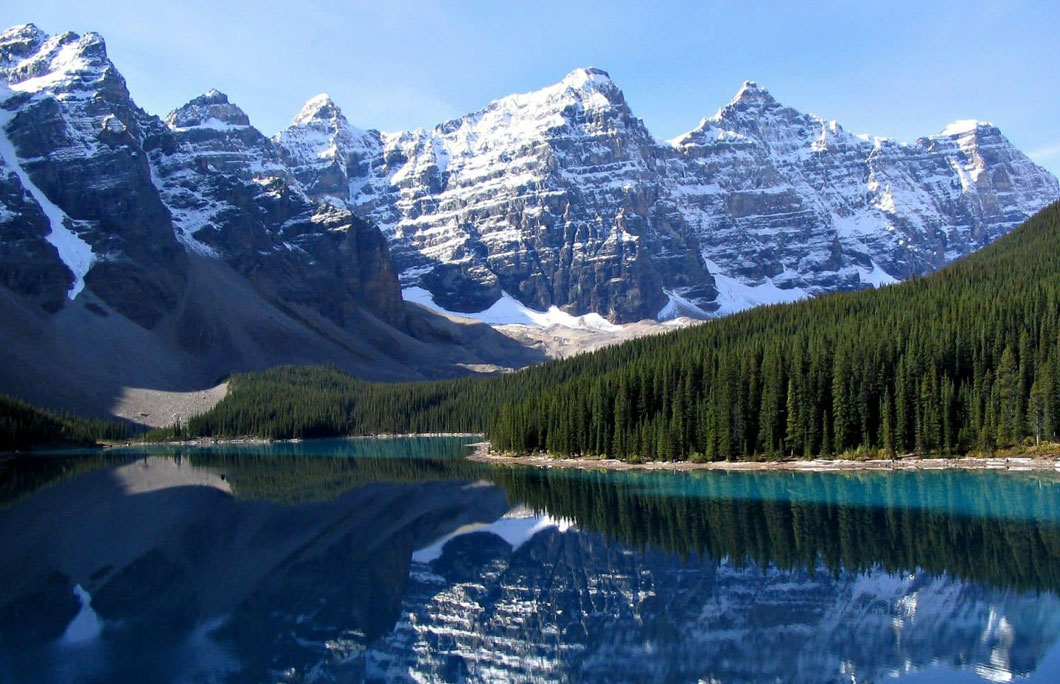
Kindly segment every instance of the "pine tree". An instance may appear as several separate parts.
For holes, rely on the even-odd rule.
[[[896,454],[894,438],[894,410],[892,394],[888,391],[882,400],[881,412],[881,427],[880,444],[889,457],[894,458]]]
[[[801,453],[802,432],[799,420],[800,416],[797,392],[794,377],[788,380],[786,407],[785,448],[790,458],[794,457],[796,453]]]
[[[1020,436],[1019,404],[1018,397],[1020,384],[1019,371],[1013,349],[1009,346],[1004,349],[1001,356],[995,384],[996,394],[996,434],[998,442],[1002,444],[1013,444]]]

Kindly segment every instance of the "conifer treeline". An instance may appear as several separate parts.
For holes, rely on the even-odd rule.
[[[883,290],[843,294],[798,304],[755,310],[679,335],[644,340],[630,362],[583,375],[504,407],[488,431],[496,448],[515,451],[542,450],[557,454],[599,454],[660,460],[802,457],[863,452],[954,454],[1058,437],[1060,411],[1060,206],[1054,205],[996,245],[928,278]]]
[[[56,414],[4,395],[0,395],[0,452],[42,447],[92,446],[100,440],[122,440],[133,434],[129,425],[115,421],[92,420],[64,414]]]
[[[851,453],[962,453],[1057,437],[1060,429],[1060,205],[1055,204],[997,243],[929,277],[879,290],[834,295],[790,305],[761,308],[710,323],[493,378],[387,385],[362,383],[332,370],[287,368],[236,378],[232,393],[208,415],[192,420],[188,427],[195,434],[301,437],[382,432],[484,431],[498,449],[518,452],[540,450],[563,455],[597,454],[629,459],[724,459],[798,457]]]

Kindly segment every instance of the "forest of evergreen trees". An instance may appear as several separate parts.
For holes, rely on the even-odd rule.
[[[185,429],[192,435],[257,435],[278,438],[385,432],[484,431],[498,451],[545,451],[558,455],[607,455],[623,459],[706,460],[918,453],[952,455],[1057,439],[1060,422],[1060,204],[1053,205],[998,242],[928,277],[883,289],[839,294],[793,304],[764,307],[698,326],[497,377],[405,384],[367,384],[326,368],[285,368],[234,377],[231,394],[209,414],[191,420]]]
[[[59,448],[97,445],[100,440],[120,440],[128,438],[134,433],[130,425],[113,421],[92,420],[65,414],[60,415],[34,407],[28,403],[0,394],[0,453],[35,448]]]

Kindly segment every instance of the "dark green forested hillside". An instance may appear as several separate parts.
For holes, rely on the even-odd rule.
[[[484,431],[498,449],[516,451],[545,450],[557,454],[604,454],[630,459],[734,459],[862,453],[961,453],[1056,438],[1060,423],[1060,208],[1055,203],[999,242],[929,277],[876,291],[839,294],[790,305],[761,308],[703,325],[494,378],[388,385],[363,383],[326,368],[286,368],[234,378],[230,395],[210,413],[192,420],[186,429],[195,435],[315,436],[380,432]]]
[[[32,406],[16,399],[0,395],[0,452],[11,451],[40,447],[60,447],[93,446],[100,440],[110,439],[114,440],[123,439],[131,435],[129,426],[116,422],[91,420],[65,415],[58,415]]]

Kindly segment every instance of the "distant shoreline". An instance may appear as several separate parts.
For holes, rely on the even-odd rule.
[[[444,437],[479,438],[483,437],[482,433],[436,433],[408,433],[398,434],[384,433],[368,435],[351,435],[328,437],[274,439],[255,437],[220,438],[202,437],[184,440],[139,441],[122,441],[105,443],[96,448],[102,449],[135,447],[142,446],[182,446],[201,447],[235,445],[255,445],[286,444],[308,442],[323,440],[358,440],[383,439],[428,438]]]
[[[694,463],[688,461],[631,463],[619,460],[590,457],[580,458],[554,458],[544,454],[528,455],[504,455],[489,452],[489,442],[471,445],[475,450],[466,458],[476,462],[550,468],[626,471],[630,470],[683,472],[694,471],[761,472],[765,471],[796,472],[916,471],[964,470],[1044,471],[1060,473],[1060,453],[1049,457],[1038,456],[982,457],[904,457],[893,460],[795,459],[776,461],[726,461]]]

